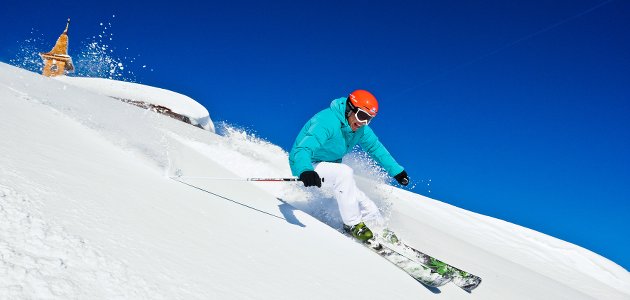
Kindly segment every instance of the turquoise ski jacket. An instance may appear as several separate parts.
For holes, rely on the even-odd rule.
[[[403,171],[403,167],[399,165],[388,151],[382,144],[369,126],[363,126],[353,132],[345,116],[346,97],[333,100],[329,108],[322,110],[310,119],[303,127],[299,133],[289,154],[289,162],[293,176],[299,176],[303,171],[314,170],[313,164],[320,162],[335,162],[340,163],[344,155],[350,152],[354,146],[358,144],[377,162],[393,177]]]

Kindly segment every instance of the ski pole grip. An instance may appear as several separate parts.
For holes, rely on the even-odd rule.
[[[302,181],[298,178],[295,178],[294,182],[295,181]],[[321,178],[321,182],[325,182],[325,178]]]

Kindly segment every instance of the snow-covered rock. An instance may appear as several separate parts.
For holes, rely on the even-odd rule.
[[[66,83],[70,84],[141,107],[150,109],[213,132],[216,130],[206,108],[190,97],[168,90],[141,84],[102,78],[76,77],[61,76],[53,78]]]

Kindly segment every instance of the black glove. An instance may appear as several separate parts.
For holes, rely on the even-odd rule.
[[[394,177],[398,182],[400,184],[404,186],[407,186],[409,183],[409,178],[405,170],[402,171],[402,172],[395,176]]]
[[[311,170],[311,171],[303,171],[299,177],[299,180],[302,181],[305,187],[316,186],[320,188],[321,188],[321,183],[322,181],[319,176],[317,172]]]

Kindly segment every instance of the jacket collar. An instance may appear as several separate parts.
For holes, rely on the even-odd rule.
[[[338,98],[333,100],[331,103],[330,107],[331,109],[342,124],[342,128],[344,126],[350,127],[346,117],[345,114],[346,103],[347,101],[347,97],[341,97],[343,98]]]
[[[334,99],[331,103],[330,107],[336,117],[337,117],[341,124],[341,128],[343,132],[354,134],[362,132],[367,125],[361,127],[355,132],[353,132],[350,126],[346,117],[345,112],[346,107],[347,97],[340,98]]]

